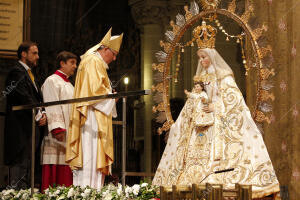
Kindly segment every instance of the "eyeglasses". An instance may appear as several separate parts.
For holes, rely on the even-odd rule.
[[[117,53],[114,52],[114,49],[113,51],[110,47],[109,49],[113,54],[116,58],[117,57]]]

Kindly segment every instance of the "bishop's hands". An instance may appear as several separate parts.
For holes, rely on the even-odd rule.
[[[112,90],[113,94],[117,94],[116,90],[114,89]],[[117,103],[119,99],[120,98],[115,98],[115,103]]]

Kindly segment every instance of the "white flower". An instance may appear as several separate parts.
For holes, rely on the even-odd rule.
[[[133,190],[139,190],[140,189],[140,185],[136,184],[135,183],[132,187]]]
[[[22,194],[21,191],[14,197],[16,198],[20,198]]]
[[[120,196],[122,193],[122,188],[119,187],[117,190],[117,194]]]
[[[22,198],[22,199],[27,200],[29,198],[29,194],[28,193],[23,193]]]
[[[51,193],[50,191],[49,196],[50,197],[55,197],[58,196],[54,193]]]
[[[87,196],[91,193],[91,189],[89,188],[88,188],[87,189],[86,188],[84,192]]]
[[[148,183],[143,183],[142,182],[141,187],[147,187],[148,185]]]
[[[113,198],[111,193],[109,193],[105,196],[104,200],[111,200]]]
[[[133,194],[137,196],[139,192],[138,190],[133,190]]]
[[[113,185],[109,184],[108,186],[108,190],[113,190]]]
[[[81,193],[81,195],[84,199],[85,198],[88,196],[84,193]]]
[[[71,190],[68,191],[67,197],[69,198],[74,196],[75,192],[73,187],[69,189]]]
[[[61,191],[59,189],[54,192],[55,195],[59,195]]]
[[[132,190],[133,188],[133,193],[134,195],[138,195],[140,189],[140,185],[136,184],[134,186],[133,184]]]
[[[66,198],[66,197],[67,196],[63,195],[61,196],[56,200],[62,200]]]
[[[48,188],[44,191],[47,196],[49,193],[49,188]]]
[[[131,187],[127,186],[126,185],[125,192],[127,194],[132,193],[133,189]]]
[[[10,194],[11,193],[15,192],[15,190],[14,189],[11,189],[3,191],[3,195],[6,196]]]
[[[109,191],[107,190],[103,192],[102,195],[104,196],[108,195],[106,194],[109,193]]]
[[[130,198],[129,197],[133,190],[131,187],[127,186],[126,186],[125,190],[125,194],[126,198]]]

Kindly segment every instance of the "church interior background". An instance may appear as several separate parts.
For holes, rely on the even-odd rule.
[[[56,0],[50,1],[30,0],[30,40],[38,42],[40,54],[39,66],[34,70],[40,84],[55,70],[55,58],[58,52],[65,50],[73,52],[77,55],[82,55],[86,50],[99,41],[111,26],[114,35],[124,32],[123,43],[117,60],[110,65],[109,75],[117,91],[132,91],[152,88],[153,80],[152,63],[156,63],[155,52],[162,50],[159,41],[164,38],[165,31],[171,29],[170,20],[175,20],[176,13],[183,13],[183,6],[190,4],[189,0],[112,0],[108,1],[100,0]],[[298,0],[287,0],[283,1],[269,0],[237,0],[236,2],[242,13],[247,8],[247,4],[251,1],[255,8],[255,19],[263,22],[269,29],[264,33],[264,37],[272,49],[272,58],[271,63],[276,72],[272,80],[274,99],[272,103],[272,110],[268,112],[267,120],[262,124],[263,137],[282,189],[287,189],[291,199],[300,199],[300,128],[299,124],[300,94],[300,70],[299,65],[300,59],[297,55],[297,49],[300,45],[300,37],[299,33],[300,25],[300,5]],[[142,97],[128,98],[127,119],[127,171],[154,174],[164,149],[166,134],[157,135],[157,128],[162,125],[156,119],[152,111],[153,102],[152,95]],[[225,36],[218,36],[216,48],[233,69],[236,81],[244,96],[250,109],[253,104],[255,93],[255,78],[251,73],[246,77],[242,59],[240,45],[234,41],[227,42]],[[180,83],[170,86],[170,91],[172,115],[175,119],[184,104],[184,89],[191,89],[191,81],[196,68],[195,59],[188,48],[182,57],[183,68],[178,77]],[[3,137],[5,113],[5,98],[1,98],[0,107],[0,188],[6,188],[8,168],[3,163]],[[121,170],[121,127],[114,126],[115,162],[113,166],[113,176],[106,181],[119,181]],[[1,56],[0,61],[0,90],[3,91],[5,78],[16,57],[9,57]],[[234,34],[240,32],[239,27],[230,20],[221,19],[225,28]],[[140,177],[127,177],[126,182],[130,184],[140,182]],[[125,86],[121,78],[125,76],[129,77],[129,85]],[[221,6],[229,4],[230,0],[221,0]],[[122,106],[119,101],[118,106],[119,114]],[[188,40],[190,35],[185,35],[184,40]],[[172,63],[173,71],[177,63]]]

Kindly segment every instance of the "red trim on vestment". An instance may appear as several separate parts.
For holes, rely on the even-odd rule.
[[[54,74],[55,74],[61,77],[64,81],[69,82],[70,82],[68,78],[65,74],[62,73],[57,70]]]
[[[50,132],[54,135],[56,135],[62,132],[66,132],[66,129],[60,128],[56,128],[54,129]]]

